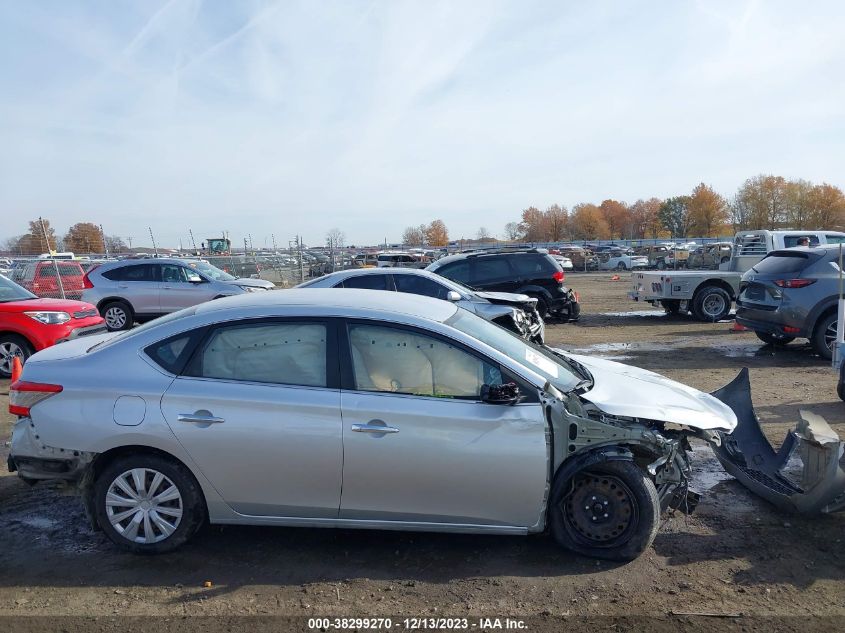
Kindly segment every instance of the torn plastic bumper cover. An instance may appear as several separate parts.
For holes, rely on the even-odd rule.
[[[744,368],[733,381],[712,394],[731,408],[737,416],[738,424],[731,434],[722,434],[721,446],[710,445],[724,468],[750,490],[783,510],[805,514],[828,513],[845,509],[845,460],[843,456],[845,445],[822,417],[802,410],[801,420],[793,431],[788,433],[779,451],[775,451],[762,432],[752,404],[748,369]],[[792,467],[797,463],[796,456],[802,465],[797,470]]]

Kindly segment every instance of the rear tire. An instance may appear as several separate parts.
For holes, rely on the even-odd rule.
[[[97,522],[108,538],[121,547],[135,553],[152,554],[168,552],[184,544],[204,523],[206,515],[203,496],[196,480],[185,466],[173,460],[154,454],[135,454],[116,458],[101,471],[94,483],[94,511]]]
[[[831,360],[833,353],[833,344],[835,344],[836,337],[837,317],[836,313],[831,313],[821,318],[817,323],[814,329],[811,343],[814,350],[819,356],[827,360]]]
[[[33,347],[27,340],[20,336],[8,333],[0,335],[0,378],[11,378],[13,360],[15,357],[19,358],[22,364],[34,353]]]
[[[635,463],[626,460],[604,462],[576,473],[568,480],[557,480],[553,488],[548,511],[551,532],[558,544],[576,553],[590,557],[621,561],[633,560],[643,553],[653,542],[659,527],[660,503],[654,483]]]
[[[537,299],[537,303],[536,308],[541,318],[545,320],[552,316],[549,311],[548,304],[546,300],[542,296],[534,294],[530,294],[529,296]]]
[[[755,335],[763,342],[769,345],[778,346],[785,346],[791,342],[796,338],[785,335],[780,335],[767,332],[755,331]]]
[[[716,322],[725,319],[729,315],[732,301],[730,296],[727,291],[720,287],[716,286],[706,286],[695,293],[692,310],[698,320],[706,322]]]
[[[112,301],[103,305],[100,311],[101,315],[105,320],[108,331],[118,331],[130,329],[134,323],[134,317],[132,309],[125,301]]]
[[[661,259],[657,261],[656,266],[657,270],[662,270],[666,269],[666,265],[665,260]]]
[[[619,262],[616,269],[623,272],[627,270],[627,267],[625,263],[623,262]]]

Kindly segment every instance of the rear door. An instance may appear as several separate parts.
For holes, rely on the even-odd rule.
[[[120,275],[117,280],[119,294],[129,302],[136,315],[155,315],[161,313],[159,296],[160,292],[159,269],[157,265],[149,263],[140,263],[122,267]]]
[[[508,257],[493,255],[470,258],[471,272],[471,286],[486,290],[506,292],[515,292],[521,285],[516,273],[508,263]]]
[[[259,319],[218,326],[204,337],[182,375],[175,379],[161,400],[162,413],[178,439],[228,505],[243,515],[325,518],[337,518],[340,497],[343,454],[335,331],[332,321],[315,319]]]

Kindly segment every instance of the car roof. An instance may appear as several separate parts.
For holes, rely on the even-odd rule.
[[[281,308],[287,306],[310,307],[318,309],[321,314],[326,314],[326,309],[340,309],[339,313],[356,312],[377,313],[383,315],[395,314],[410,315],[423,319],[441,322],[451,317],[459,308],[450,302],[413,294],[388,292],[376,290],[323,288],[304,289],[274,290],[258,293],[248,293],[219,299],[198,305],[195,314],[202,314],[220,311],[235,311],[251,308]]]
[[[157,263],[168,264],[181,264],[186,265],[190,262],[204,261],[199,259],[165,258],[138,258],[134,259],[127,259],[112,261],[106,261],[98,266],[98,270],[106,270],[110,268],[132,265],[139,265]]]

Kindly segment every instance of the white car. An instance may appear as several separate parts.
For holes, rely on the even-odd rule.
[[[572,261],[570,258],[560,255],[551,255],[561,266],[563,270],[573,270],[574,266]]]
[[[603,253],[599,255],[599,270],[617,270],[622,271],[648,267],[648,257],[645,256],[631,255],[618,252],[611,252],[607,253]]]

